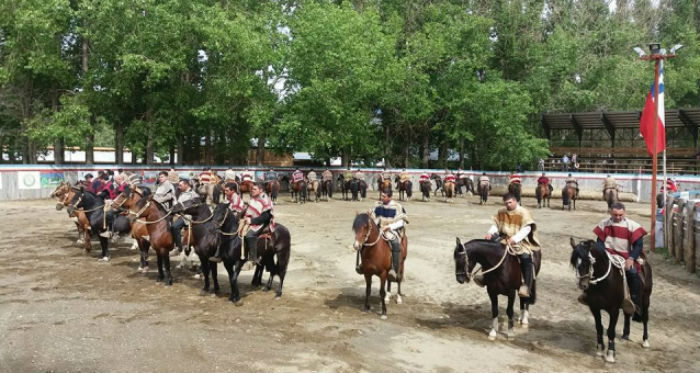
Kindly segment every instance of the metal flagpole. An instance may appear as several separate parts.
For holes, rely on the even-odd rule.
[[[658,161],[657,154],[657,142],[658,108],[659,80],[660,60],[658,57],[655,61],[654,95],[654,102],[655,106],[653,131],[652,166],[652,176],[651,209],[650,246],[653,252],[655,248],[655,237],[656,215],[657,176]]]

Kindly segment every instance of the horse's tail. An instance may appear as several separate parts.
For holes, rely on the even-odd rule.
[[[409,180],[408,180],[404,183],[404,187],[406,191],[408,198],[411,198],[412,196],[412,182]]]
[[[562,195],[563,205],[569,205],[570,202],[569,197],[569,187],[564,187],[562,190]]]
[[[543,184],[541,183],[539,183],[536,190],[536,196],[538,203],[540,203],[544,195],[543,190]],[[545,185],[544,187],[546,187]]]

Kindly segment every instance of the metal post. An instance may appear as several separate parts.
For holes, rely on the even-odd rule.
[[[651,228],[650,237],[651,242],[650,244],[652,252],[655,250],[655,236],[656,214],[657,175],[658,160],[657,155],[657,136],[658,114],[659,75],[660,57],[655,60],[654,96],[655,107],[653,133],[652,168],[652,182],[651,215]]]

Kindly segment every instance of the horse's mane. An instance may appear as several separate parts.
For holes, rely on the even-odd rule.
[[[360,213],[358,214],[357,214],[353,223],[353,231],[357,232],[359,230],[365,226],[368,225],[371,220],[369,214],[367,213]]]

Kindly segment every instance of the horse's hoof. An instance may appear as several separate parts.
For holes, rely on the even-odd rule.
[[[608,351],[605,357],[605,361],[609,363],[615,363],[615,354],[614,350],[608,350]]]
[[[630,337],[628,336],[630,335],[622,335],[620,338],[620,340],[624,342],[627,341],[631,341]]]
[[[387,320],[388,319],[387,315],[384,314],[379,317],[383,320]]]
[[[489,340],[494,341],[496,339],[497,335],[496,331],[495,330],[491,330],[489,333],[488,338]]]
[[[399,295],[397,295],[396,304],[400,304],[399,305],[403,303],[402,300],[401,296]]]
[[[644,340],[642,343],[642,347],[645,348],[649,348],[650,346],[650,344],[648,340]]]
[[[149,267],[147,266],[145,267],[143,267],[142,272],[143,274],[147,274],[149,270]]]
[[[103,262],[109,262],[110,258],[106,256],[104,257],[103,257],[99,259],[98,260],[98,261]]]
[[[513,329],[509,329],[506,334],[508,340],[513,340],[515,337],[515,333]]]
[[[599,344],[598,346],[597,344],[596,355],[598,357],[603,357],[604,355],[604,346]]]
[[[77,240],[76,243],[76,244],[81,245],[85,243],[84,239],[81,238]]]

